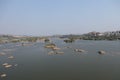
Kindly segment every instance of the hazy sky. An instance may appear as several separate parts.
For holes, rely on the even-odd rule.
[[[64,34],[79,34],[86,33],[92,31],[101,31],[99,32],[107,31],[120,30],[120,0],[0,0],[0,34],[7,34],[26,35],[45,35]]]

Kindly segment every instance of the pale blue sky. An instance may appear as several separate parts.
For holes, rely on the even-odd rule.
[[[120,30],[120,0],[0,0],[0,34],[5,34],[24,35],[45,35],[64,34],[79,34],[86,33],[92,31],[98,31],[102,32],[107,31]]]

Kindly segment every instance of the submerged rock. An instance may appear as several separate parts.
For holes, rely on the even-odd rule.
[[[0,77],[2,78],[8,76],[5,74],[1,74]]]
[[[9,68],[13,66],[9,64],[5,66],[5,68]]]
[[[0,56],[3,56],[7,54],[3,52],[0,52]]]
[[[65,46],[67,47],[63,47],[66,48],[72,48],[69,46]]]
[[[48,52],[49,55],[55,54],[55,52],[53,51]]]
[[[15,49],[3,49],[3,51],[8,52],[15,51]]]
[[[7,58],[12,59],[14,58],[14,56],[10,56]]]
[[[79,52],[85,52],[85,50],[81,49],[74,49],[74,51]]]
[[[21,43],[22,46],[32,46],[34,44],[32,43]]]
[[[56,47],[51,48],[54,50],[60,50],[60,48]]]
[[[60,54],[64,54],[64,52],[56,51],[51,51],[47,54],[51,55]]]
[[[17,67],[19,65],[17,64],[13,65]]]
[[[102,51],[98,51],[99,54],[105,54],[107,52],[100,50]]]
[[[4,66],[8,65],[8,63],[3,63],[5,64],[1,64]]]
[[[12,65],[7,63],[3,63],[5,64],[1,64],[6,68],[8,68],[12,67]]]
[[[64,54],[64,52],[56,52],[56,54]]]

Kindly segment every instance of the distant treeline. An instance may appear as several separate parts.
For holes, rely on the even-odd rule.
[[[72,38],[77,39],[90,40],[120,40],[120,30],[116,31],[112,31],[104,32],[100,33],[102,32],[97,32],[95,31],[84,34],[80,35],[71,35],[73,34],[69,35],[64,35],[59,38]]]
[[[22,42],[37,42],[38,41],[48,39],[45,37],[36,37],[32,36],[34,37],[28,36],[16,36],[18,37],[14,36],[4,35],[0,35],[0,43],[6,43],[13,42],[11,43]]]
[[[48,38],[53,38],[57,37],[62,38],[68,38],[63,41],[66,42],[73,42],[77,39],[84,40],[120,40],[120,31],[114,31],[112,32],[106,32],[102,33],[98,32],[90,32],[86,34],[76,35],[71,34],[69,35],[64,35],[50,36],[42,37],[28,36],[20,36],[6,35],[0,35],[0,43],[4,43],[13,42],[13,43],[20,42],[35,42],[39,41],[50,42],[50,39]]]

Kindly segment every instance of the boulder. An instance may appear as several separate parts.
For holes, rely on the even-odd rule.
[[[105,54],[106,52],[101,50],[97,52],[100,54]]]
[[[5,66],[9,64],[8,63],[4,63],[1,65]]]
[[[6,65],[5,68],[9,68],[13,66],[9,64],[10,65]]]
[[[52,43],[51,44],[47,44],[46,43],[45,48],[52,48],[56,47],[56,45]]]
[[[0,77],[2,78],[8,76],[5,74],[1,74]]]
[[[60,48],[56,47],[51,48],[54,50],[60,50]]]

